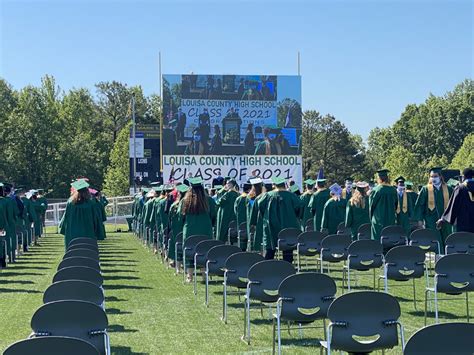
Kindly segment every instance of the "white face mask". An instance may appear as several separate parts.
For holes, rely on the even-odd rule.
[[[433,185],[439,185],[441,181],[440,178],[441,177],[432,177],[431,180]]]
[[[398,186],[397,189],[399,193],[401,193],[405,191],[405,186]]]

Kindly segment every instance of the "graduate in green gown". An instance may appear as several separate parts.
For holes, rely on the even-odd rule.
[[[45,227],[46,213],[48,206],[48,202],[45,196],[44,195],[44,189],[37,189],[38,193],[37,201],[41,207],[41,213],[40,217],[42,230],[41,236],[42,235],[44,231],[43,228]]]
[[[158,203],[158,208],[157,212],[158,214],[158,218],[160,221],[159,230],[161,232],[157,235],[159,239],[160,244],[164,245],[165,241],[167,241],[167,238],[169,230],[169,212],[171,205],[173,202],[173,198],[172,191],[174,190],[174,186],[170,184],[165,184],[162,189],[163,190],[162,197]],[[164,251],[164,248],[161,249]]]
[[[154,240],[154,234],[157,229],[156,212],[156,206],[157,200],[162,196],[157,194],[157,190],[161,191],[161,187],[153,187],[147,194],[147,200],[145,203],[143,212],[144,218],[143,216],[144,232],[144,242],[151,243],[153,244]],[[154,246],[154,252],[155,254],[157,249]]]
[[[95,239],[97,238],[99,226],[102,222],[96,213],[94,205],[96,202],[92,201],[88,188],[89,184],[84,180],[77,180],[71,184],[73,189],[72,195],[67,202],[66,208],[59,225],[60,230],[60,234],[63,234],[65,238],[65,249],[74,238],[83,237]]]
[[[175,254],[176,242],[178,234],[182,232],[183,228],[183,220],[180,216],[179,211],[179,207],[180,201],[184,198],[185,194],[189,189],[188,185],[182,184],[178,184],[176,188],[178,192],[176,195],[176,200],[172,204],[169,211],[170,239],[168,253],[168,258],[170,261],[170,266],[174,268],[176,262],[180,265],[180,255],[178,255],[178,260],[175,260]]]
[[[371,235],[373,240],[380,240],[381,231],[384,227],[395,224],[396,220],[396,209],[398,202],[398,198],[396,188],[390,185],[390,180],[388,174],[390,170],[382,169],[377,171],[378,179],[378,185],[374,187],[369,196],[369,208],[371,220]]]
[[[235,201],[234,206],[234,211],[236,216],[237,228],[244,222],[247,231],[247,198],[248,194],[251,189],[252,185],[249,183],[243,183],[243,192],[239,195]],[[247,249],[247,243],[245,240],[241,240],[240,248],[244,251]]]
[[[5,204],[7,221],[6,233],[7,241],[7,251],[9,258],[10,262],[15,262],[16,240],[16,224],[19,217],[19,210],[16,201],[11,197],[12,185],[10,184],[5,184],[3,189],[4,193],[4,197],[3,203]]]
[[[369,212],[369,204],[367,192],[369,186],[367,182],[358,182],[354,191],[346,207],[345,226],[351,229],[352,240],[358,240],[358,231],[359,227],[363,224],[370,223]]]
[[[202,184],[203,182],[202,178],[197,177],[187,179],[191,186],[190,190],[186,192],[185,196],[181,201],[179,207],[179,215],[183,224],[183,242],[185,242],[188,237],[195,235],[203,235],[212,238],[213,236],[213,224],[216,218],[216,208],[214,200],[206,194]],[[187,281],[192,282],[193,268],[187,268]]]
[[[330,197],[330,191],[326,187],[326,179],[322,178],[316,179],[317,190],[312,196],[308,205],[312,212],[314,221],[314,231],[321,231],[321,224],[324,207],[326,203]]]
[[[347,203],[350,199],[352,196],[353,189],[353,185],[354,181],[352,177],[349,177],[345,179],[345,185],[342,189],[341,195],[341,199],[347,204]]]
[[[98,239],[96,240],[104,240],[106,237],[106,232],[104,223],[107,221],[106,210],[105,212],[105,207],[100,200],[99,192],[97,190],[89,188],[89,192],[92,196],[91,200],[93,203],[95,212],[99,221],[101,221],[102,222],[98,225],[96,238]]]
[[[309,205],[311,199],[314,192],[314,188],[316,181],[312,179],[308,179],[304,181],[305,185],[305,191],[300,197],[301,202],[300,217],[302,228],[304,229],[308,220],[311,220],[311,224],[313,219],[313,215],[311,209]]]
[[[238,186],[237,182],[233,179],[230,179],[226,184],[224,188],[224,193],[219,196],[216,201],[217,210],[216,227],[216,239],[227,243],[228,237],[228,231],[229,225],[231,221],[236,221],[236,216],[234,208],[235,201],[239,197]]]
[[[424,224],[425,228],[433,229],[438,231],[438,236],[440,244],[441,250],[444,250],[445,244],[445,240],[448,235],[452,233],[452,226],[446,223],[442,225],[441,231],[436,229],[436,222],[440,219],[448,205],[449,199],[452,193],[452,188],[445,183],[441,174],[442,168],[440,167],[434,167],[430,169],[429,181],[427,185],[422,187],[419,193],[415,206],[414,218],[417,220],[420,227]]]
[[[262,179],[257,177],[250,180],[252,187],[247,197],[246,205],[247,207],[247,235],[251,238],[249,248],[251,251],[262,252],[263,228],[263,218],[266,208],[266,201],[265,197],[266,193],[264,189]]]
[[[342,188],[336,183],[329,187],[330,195],[331,197],[325,204],[323,211],[321,226],[321,231],[325,229],[327,230],[329,234],[336,234],[338,225],[345,221],[346,207],[346,201],[341,198]]]
[[[396,224],[402,226],[404,230],[407,237],[409,237],[411,232],[411,227],[410,220],[413,214],[414,210],[414,205],[412,201],[408,196],[406,189],[405,182],[405,178],[401,176],[395,180],[397,187],[397,194],[398,196],[396,212]]]
[[[7,220],[7,210],[5,202],[6,202],[4,195],[4,184],[0,182],[0,237],[4,238],[6,235],[6,231],[8,223]],[[0,243],[0,268],[5,268],[6,266],[6,256],[4,250],[3,243]]]
[[[34,228],[34,244],[38,246],[38,241],[42,234],[42,223],[41,216],[43,212],[44,208],[42,205],[41,201],[38,201],[38,194],[37,190],[31,190],[32,194],[30,200],[33,207],[35,211],[35,217],[36,217],[33,224]]]
[[[299,218],[301,202],[298,196],[293,193],[286,190],[286,179],[279,177],[275,177],[271,180],[276,188],[272,191],[267,193],[268,200],[263,222],[264,227],[263,234],[263,244],[265,252],[265,259],[273,259],[276,251],[278,236],[281,230],[288,228],[301,228]],[[283,251],[283,259],[291,263],[293,260],[293,251]]]
[[[20,198],[24,206],[24,212],[25,210],[24,219],[24,228],[27,238],[27,250],[30,245],[31,245],[32,241],[32,228],[31,228],[34,221],[36,212],[35,211],[28,197],[30,197],[28,192],[27,194],[24,190],[20,192]]]

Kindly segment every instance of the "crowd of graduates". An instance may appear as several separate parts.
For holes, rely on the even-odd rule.
[[[13,263],[22,248],[24,252],[28,251],[29,246],[33,244],[37,245],[39,239],[42,235],[45,221],[45,214],[48,206],[48,202],[44,195],[44,189],[35,189],[27,190],[22,187],[14,188],[13,184],[0,182],[0,268],[5,268],[8,262]]]
[[[244,225],[250,237],[246,245],[239,245],[243,250],[261,252],[266,259],[274,259],[279,232],[286,228],[308,229],[336,234],[338,226],[342,223],[351,230],[353,239],[357,238],[358,227],[370,222],[372,239],[379,240],[382,229],[388,225],[402,225],[408,237],[412,230],[425,227],[437,230],[439,242],[443,248],[446,237],[454,231],[474,231],[474,200],[472,196],[474,192],[473,169],[466,169],[458,180],[451,179],[448,184],[443,179],[442,168],[436,167],[429,170],[428,183],[415,192],[412,183],[401,176],[391,182],[388,169],[377,170],[377,182],[355,181],[349,177],[343,186],[333,182],[329,187],[321,169],[316,179],[306,179],[303,192],[294,182],[277,177],[265,182],[259,177],[253,177],[241,186],[232,178],[216,177],[210,186],[205,187],[200,177],[189,177],[182,182],[161,185],[155,182],[151,188],[145,188],[135,196],[132,215],[136,231],[146,239],[154,240],[156,253],[156,242],[161,241],[169,246],[167,257],[171,265],[175,267],[175,237],[182,233],[183,241],[193,235],[205,235],[227,243],[229,226],[233,220],[238,227]],[[283,254],[283,259],[292,262],[293,255],[291,251]],[[192,270],[188,270],[188,280],[192,279]]]

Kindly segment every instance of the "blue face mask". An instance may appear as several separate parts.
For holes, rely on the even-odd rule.
[[[435,185],[436,185],[440,184],[441,180],[440,181],[440,177],[434,177],[432,178],[431,179],[432,183]]]

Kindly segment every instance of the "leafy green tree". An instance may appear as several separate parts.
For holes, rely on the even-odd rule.
[[[128,124],[121,129],[112,149],[110,156],[110,164],[107,169],[105,180],[104,189],[106,193],[112,196],[120,196],[129,194],[129,174],[130,168],[129,151],[129,137],[131,124]]]
[[[399,176],[402,176],[418,185],[424,183],[426,179],[426,172],[424,168],[418,164],[417,160],[415,156],[411,151],[404,147],[400,146],[395,146],[388,155],[385,163],[385,167],[389,169],[391,177],[394,179]]]
[[[470,133],[465,139],[462,145],[454,157],[450,165],[450,169],[457,169],[461,171],[468,167],[474,167],[474,133]]]

